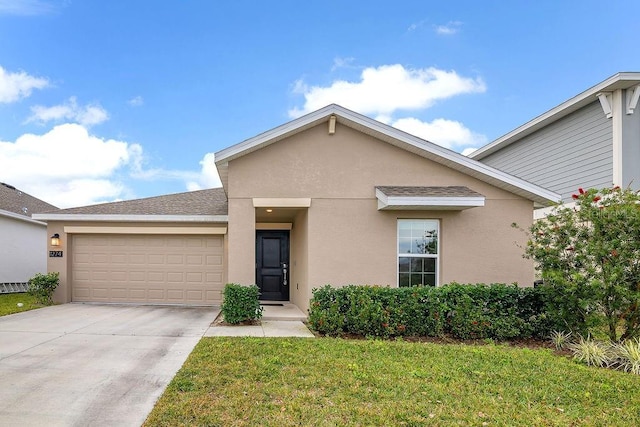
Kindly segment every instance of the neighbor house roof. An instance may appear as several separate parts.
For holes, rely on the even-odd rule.
[[[0,183],[0,215],[27,221],[32,221],[32,214],[39,212],[43,212],[56,210],[57,207],[30,195],[6,183]]]
[[[357,113],[335,104],[331,104],[321,109],[303,116],[266,132],[215,153],[216,165],[224,187],[228,180],[228,163],[233,160],[322,123],[331,121],[332,115],[338,123],[347,126],[428,159],[452,168],[497,187],[501,188],[545,206],[561,200],[558,194],[452,151]]]
[[[189,221],[226,222],[228,212],[226,195],[222,188],[211,189],[188,192],[138,199],[64,209],[54,212],[35,215],[37,219],[53,220],[100,221],[133,221],[137,220],[152,221]]]
[[[616,74],[559,105],[526,123],[492,142],[469,154],[469,158],[479,160],[498,150],[503,148],[520,139],[590,104],[599,100],[599,95],[603,93],[608,93],[620,89],[630,89],[635,88],[636,92],[640,90],[640,72],[622,72]]]

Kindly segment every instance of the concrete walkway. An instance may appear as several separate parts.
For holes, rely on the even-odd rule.
[[[292,337],[315,338],[314,334],[302,322],[306,317],[295,305],[288,303],[275,303],[267,305],[263,305],[263,316],[259,325],[236,325],[230,326],[219,323],[220,309],[216,310],[216,317],[218,321],[214,321],[204,334],[205,337],[220,337],[224,336],[239,337],[245,336],[256,337]]]
[[[276,320],[271,321],[267,320],[262,320],[259,325],[249,325],[251,326],[241,325],[228,326],[222,325],[214,325],[207,329],[204,335],[206,337],[218,337],[227,336],[240,337],[244,336],[259,337],[291,337],[314,338],[313,334],[301,321],[289,320],[280,321]]]

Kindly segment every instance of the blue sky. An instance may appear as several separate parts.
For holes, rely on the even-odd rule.
[[[290,1],[0,0],[0,179],[61,208],[219,186],[212,157],[215,152],[284,123],[304,113],[334,102],[460,152],[477,148],[620,71],[640,71],[640,48],[635,20],[640,11],[640,2],[634,1],[394,1]]]

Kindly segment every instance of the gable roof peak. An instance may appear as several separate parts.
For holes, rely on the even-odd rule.
[[[224,189],[228,187],[228,172],[229,162],[320,124],[330,120],[330,116],[335,115],[339,123],[422,157],[459,171],[495,186],[519,195],[544,206],[560,201],[560,195],[464,156],[458,153],[343,107],[337,104],[330,104],[320,109],[314,111],[253,137],[215,153],[215,161]]]

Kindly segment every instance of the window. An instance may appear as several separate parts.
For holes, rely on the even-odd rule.
[[[399,287],[416,286],[437,286],[437,279],[439,244],[439,224],[437,220],[416,220],[400,219],[398,223],[398,283]]]

